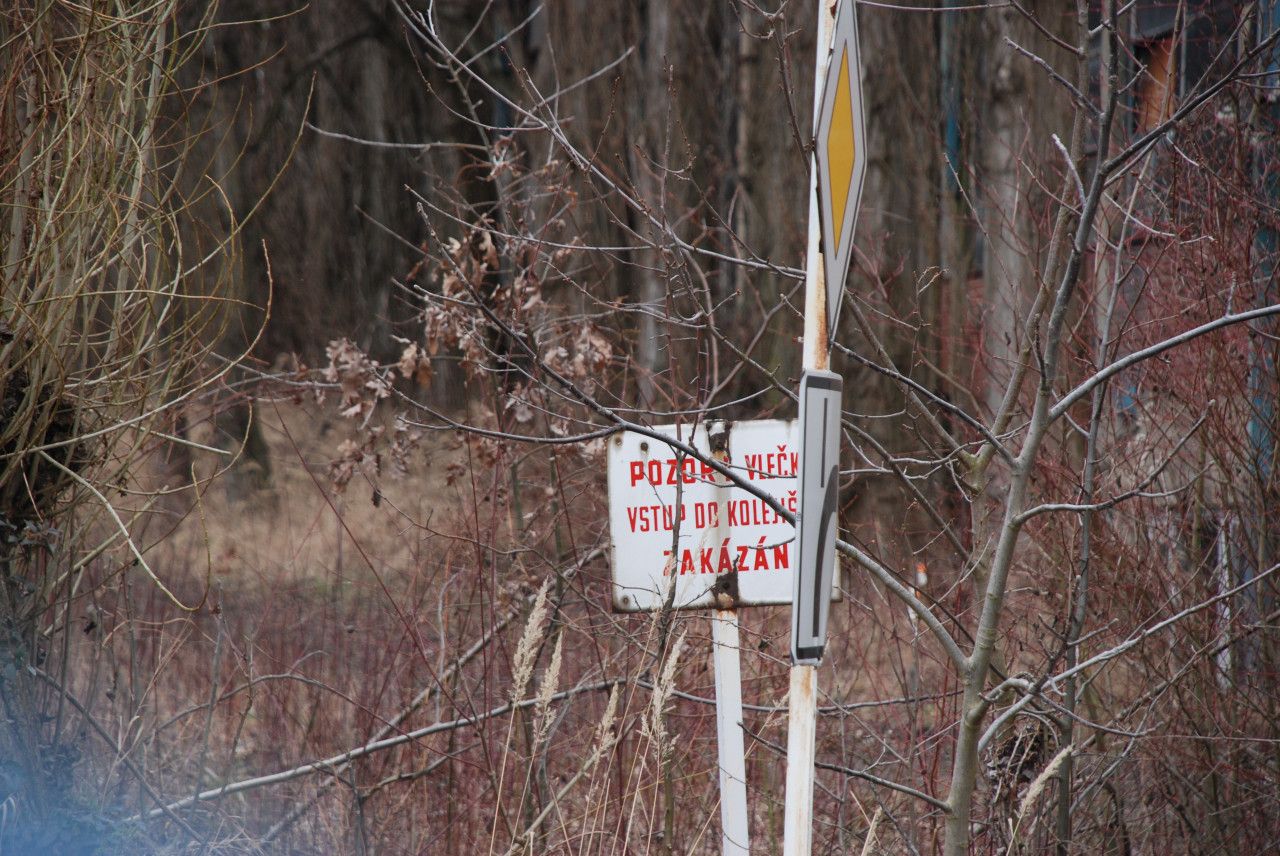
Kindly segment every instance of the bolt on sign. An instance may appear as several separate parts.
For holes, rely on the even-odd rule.
[[[662,609],[669,586],[674,585],[675,608],[699,608],[791,603],[798,558],[794,528],[762,499],[738,487],[707,464],[681,453],[663,441],[626,431],[610,440],[607,459],[614,609],[626,612]],[[797,506],[799,455],[796,420],[759,420],[656,427],[655,432],[676,439],[720,461],[793,514]]]
[[[815,135],[823,251],[827,294],[828,329],[833,329],[854,248],[854,233],[867,162],[855,2],[841,2],[835,21],[832,48]]]

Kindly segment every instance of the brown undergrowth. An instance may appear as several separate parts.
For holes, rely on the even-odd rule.
[[[625,840],[695,853],[719,851],[713,677],[708,626],[702,613],[678,613],[665,651],[658,651],[657,617],[610,614],[603,544],[602,466],[590,456],[523,456],[512,479],[512,450],[485,450],[453,433],[429,435],[407,456],[405,472],[375,479],[363,468],[339,492],[331,481],[333,461],[353,426],[325,403],[261,401],[256,409],[273,458],[271,484],[246,490],[231,472],[213,479],[228,457],[199,449],[193,457],[198,486],[174,495],[135,532],[152,566],[182,603],[203,605],[183,615],[114,550],[89,563],[88,594],[66,655],[73,666],[69,688],[120,750],[104,752],[84,720],[72,718],[87,744],[80,778],[124,828],[152,837],[158,850],[181,853],[205,843],[220,852],[344,853],[611,852]],[[886,735],[919,734],[933,717],[895,703],[842,712],[830,705],[843,698],[902,698],[935,668],[903,630],[848,632],[858,614],[877,607],[866,591],[844,603],[823,732],[831,758],[851,744],[873,762]],[[780,842],[787,646],[785,609],[743,610],[744,688],[753,835]],[[823,815],[837,823],[845,811],[849,779],[838,773]],[[193,419],[189,439],[212,448],[218,440],[210,422]],[[130,759],[160,799],[143,794],[119,759]],[[343,752],[403,737],[348,764]],[[153,487],[176,478],[157,457]],[[529,615],[541,592],[543,617]]]

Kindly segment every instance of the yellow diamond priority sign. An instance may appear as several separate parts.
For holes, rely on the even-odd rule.
[[[828,326],[833,329],[853,252],[855,226],[866,167],[866,148],[863,118],[859,54],[854,0],[841,0],[835,21],[831,53],[816,129],[816,154],[822,229],[822,247],[826,277]]]

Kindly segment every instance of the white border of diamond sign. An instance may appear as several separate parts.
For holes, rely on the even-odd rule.
[[[823,87],[821,105],[815,126],[816,162],[819,173],[818,190],[827,293],[827,321],[829,330],[834,330],[853,252],[855,231],[868,161],[863,102],[860,55],[855,2],[849,0],[840,4],[834,25],[832,49]],[[848,108],[853,149],[853,161],[847,181],[843,210],[836,213],[831,159],[829,145],[841,88],[839,84],[842,68],[847,75],[846,101],[841,106]],[[837,219],[842,224],[838,235],[835,231]]]
[[[662,609],[670,583],[675,585],[673,606],[681,609],[791,603],[798,555],[794,528],[758,497],[734,486],[707,464],[679,454],[670,445],[645,435],[625,431],[608,441],[608,484],[613,576],[613,607],[622,613]],[[713,422],[696,426],[660,426],[654,431],[683,441],[710,457],[714,448],[728,452],[727,465],[791,512],[797,507],[798,423],[794,420],[758,420],[733,423]]]

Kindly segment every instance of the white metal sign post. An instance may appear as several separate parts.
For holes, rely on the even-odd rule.
[[[736,605],[738,573],[717,577],[717,607],[711,620],[715,690],[722,841],[721,856],[749,856],[749,830],[746,785],[745,750],[742,729],[742,702],[739,623]],[[718,473],[715,478],[718,514],[717,530],[711,541],[722,534],[721,543],[732,542],[732,530],[729,521],[730,481]],[[720,423],[715,433],[707,432],[714,460],[732,467],[730,428]]]
[[[750,853],[746,783],[745,751],[742,729],[742,708],[739,633],[737,610],[718,610],[714,612],[711,623],[712,629],[720,791],[721,795],[722,855],[727,856],[746,856]]]
[[[841,0],[833,18],[830,0],[818,0],[818,48],[815,66],[815,152],[811,183],[807,255],[803,366],[806,371],[801,385],[802,488],[799,521],[801,563],[792,613],[793,661],[790,678],[784,841],[784,856],[807,856],[811,853],[817,698],[816,668],[825,644],[827,609],[822,593],[834,577],[835,505],[840,417],[840,378],[828,372],[830,336],[834,330],[853,247],[853,238],[866,164],[866,141],[863,128],[860,66],[854,0]]]
[[[797,556],[793,527],[757,496],[738,488],[712,467],[678,452],[674,446],[646,435],[623,433],[609,442],[608,465],[614,608],[620,611],[661,610],[673,585],[675,608],[716,608],[711,621],[716,698],[722,852],[726,856],[746,856],[750,854],[737,606],[791,602]],[[731,424],[720,422],[681,430],[676,426],[656,427],[655,433],[678,440],[729,467],[792,513],[797,508],[799,456],[795,421],[761,420]]]

